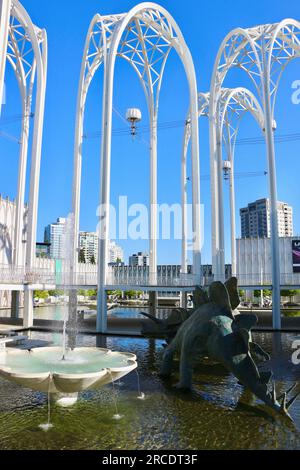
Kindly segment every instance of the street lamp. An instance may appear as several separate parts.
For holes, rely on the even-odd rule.
[[[137,123],[141,121],[142,119],[142,114],[139,108],[131,108],[127,110],[126,117],[127,121],[130,123],[131,127],[131,134],[134,138],[137,134]]]

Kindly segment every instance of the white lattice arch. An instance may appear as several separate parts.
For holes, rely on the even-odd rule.
[[[30,191],[28,209],[27,240],[26,249],[26,266],[29,270],[33,268],[35,260],[37,224],[38,200],[42,138],[47,68],[47,37],[46,32],[33,24],[27,12],[18,0],[3,0],[1,7],[1,29],[0,36],[3,40],[1,45],[0,76],[0,93],[3,88],[3,84],[6,60],[11,64],[17,80],[20,92],[22,109],[22,121],[20,141],[19,171],[16,204],[15,234],[12,260],[15,266],[22,266],[23,262],[22,256],[23,220],[25,201],[26,171],[28,160],[28,145],[30,129],[30,119],[34,116],[31,158]],[[24,322],[25,326],[31,326],[33,321],[33,304],[31,291],[25,293],[25,314]],[[36,82],[36,91],[35,108],[32,109],[33,95]]]
[[[112,108],[114,81],[114,73],[116,58],[121,57],[131,64],[139,77],[144,90],[148,106],[151,133],[150,142],[151,165],[150,170],[150,280],[155,284],[157,265],[156,247],[157,243],[157,124],[160,90],[165,67],[170,51],[175,48],[183,64],[189,85],[191,114],[193,182],[193,230],[196,236],[194,246],[194,274],[200,274],[200,189],[197,106],[197,88],[195,72],[192,58],[178,25],[165,9],[155,3],[141,3],[126,14],[102,16],[96,14],[90,26],[85,48],[79,88],[75,144],[73,206],[76,235],[79,229],[80,195],[82,158],[83,124],[86,98],[91,81],[97,69],[104,64],[103,116],[101,162],[101,191],[100,206],[108,208],[100,224],[99,263],[98,286],[99,295],[98,304],[98,316],[97,331],[106,331],[106,299],[105,287],[107,283],[107,247],[109,227],[110,173],[112,121]],[[77,262],[77,239],[75,235],[73,270]]]
[[[212,217],[212,246],[213,268],[216,278],[224,278],[224,228],[222,210],[221,179],[220,163],[221,157],[218,144],[217,121],[218,104],[223,83],[229,70],[233,67],[237,67],[245,71],[255,88],[264,113],[264,126],[267,148],[271,210],[273,296],[274,326],[280,329],[280,276],[277,211],[277,190],[274,143],[274,117],[276,96],[283,71],[292,60],[300,56],[300,22],[292,19],[287,19],[277,24],[269,24],[247,29],[238,28],[229,33],[222,43],[218,53],[214,68],[211,86],[210,117],[211,167]]]
[[[230,177],[231,233],[232,270],[235,274],[236,259],[235,234],[235,201],[234,178],[234,154],[236,141],[241,121],[244,115],[249,112],[256,121],[259,127],[263,130],[264,122],[263,112],[258,100],[250,90],[242,87],[239,87],[234,89],[222,88],[218,104],[218,124],[217,133],[220,146],[223,144],[226,150],[226,157],[231,163],[232,169]],[[182,155],[182,171],[181,175],[182,187],[182,205],[183,209],[182,231],[183,235],[182,240],[182,272],[187,272],[187,214],[185,209],[187,206],[187,157],[190,138],[190,120],[188,116],[185,128]],[[198,114],[199,118],[203,116],[209,117],[210,99],[210,93],[200,93],[198,95]]]

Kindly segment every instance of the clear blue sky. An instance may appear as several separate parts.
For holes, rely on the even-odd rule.
[[[71,208],[74,130],[76,98],[81,60],[87,30],[94,13],[108,14],[127,11],[138,2],[132,1],[84,0],[23,0],[23,4],[36,24],[47,29],[49,45],[48,80],[41,173],[38,240],[42,240],[44,227],[58,217],[67,215]],[[213,65],[217,51],[224,36],[235,27],[248,27],[265,23],[277,22],[284,18],[300,18],[299,0],[252,0],[251,4],[245,5],[236,0],[202,2],[189,0],[181,1],[161,0],[160,4],[168,9],[180,26],[193,55],[197,74],[199,91],[208,91]],[[114,136],[112,155],[112,202],[116,202],[119,195],[127,195],[130,203],[141,202],[147,203],[149,198],[149,155],[145,143],[138,139],[134,144],[129,136]],[[180,201],[180,156],[183,128],[161,130],[159,136],[159,202],[175,203]],[[296,177],[300,170],[300,141],[277,144],[277,161],[279,198],[293,205],[295,232],[300,234],[299,182]],[[97,223],[96,213],[99,197],[99,171],[100,139],[87,139],[84,147],[81,229],[94,231]],[[173,52],[168,62],[162,91],[159,122],[184,120],[188,107],[188,98],[186,80],[179,60]],[[291,103],[292,82],[300,79],[300,60],[296,60],[287,69],[282,79],[276,106],[277,134],[299,133],[300,107]],[[116,71],[116,85],[114,97],[114,107],[125,116],[126,109],[133,106],[141,108],[144,116],[143,125],[148,123],[144,97],[137,77],[127,64],[119,60]],[[16,194],[18,153],[18,144],[0,135],[1,160],[0,193],[13,198]],[[18,91],[12,72],[8,66],[6,79],[7,89],[7,102],[0,119],[0,129],[18,137],[20,123],[6,124],[4,120],[21,113]],[[264,171],[266,167],[265,148],[261,146],[238,146],[236,154],[236,172]],[[254,178],[237,179],[237,210],[253,200],[267,196],[268,189],[266,176]],[[88,99],[85,132],[99,131],[101,124],[102,76],[100,71],[92,85]],[[203,262],[210,262],[210,190],[209,179],[201,181],[201,195],[205,210],[205,244],[203,252]],[[159,242],[158,259],[160,263],[180,263],[180,242]],[[203,118],[200,124],[201,175],[209,175],[208,124]],[[251,117],[245,117],[240,130],[240,138],[259,136],[259,132]],[[147,250],[147,242],[121,241],[127,256],[138,250]],[[232,74],[227,79],[225,86],[232,87],[239,85],[250,86],[246,77],[244,81]],[[125,125],[115,113],[114,127],[119,128]],[[230,259],[229,239],[227,235],[227,259]],[[229,227],[228,210],[226,206],[226,223]]]

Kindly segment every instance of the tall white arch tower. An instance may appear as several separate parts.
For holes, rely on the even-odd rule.
[[[22,120],[20,141],[19,168],[16,204],[15,237],[12,257],[14,266],[18,268],[22,267],[22,247],[23,215],[25,200],[26,174],[28,159],[28,147],[31,127],[30,122],[32,116],[34,120],[32,135],[30,190],[28,208],[28,219],[26,249],[26,270],[30,272],[34,265],[35,261],[38,205],[40,169],[45,98],[47,66],[47,36],[45,30],[41,29],[32,23],[30,16],[18,0],[0,0],[0,98],[3,93],[6,63],[10,64],[15,74],[19,87],[22,109]],[[25,292],[24,327],[32,327],[33,319],[33,292],[28,288]],[[35,91],[35,104],[32,106]]]
[[[253,93],[245,88],[240,87],[233,89],[222,88],[219,98],[217,125],[216,129],[217,131],[218,146],[224,146],[227,160],[230,162],[231,166],[229,182],[230,184],[230,216],[231,238],[231,251],[232,273],[236,277],[236,244],[235,195],[234,172],[234,158],[236,141],[240,126],[241,121],[246,112],[250,112],[261,129],[263,129],[264,121],[263,111],[257,99]],[[184,136],[182,152],[182,169],[181,173],[182,195],[182,205],[183,209],[182,214],[182,272],[187,272],[187,177],[187,161],[189,144],[191,135],[190,120],[188,115],[184,131]],[[209,117],[210,99],[210,93],[204,93],[200,92],[198,95],[198,114],[199,118],[203,116]],[[222,178],[219,183],[222,192]],[[223,207],[219,216],[221,217],[223,213]],[[222,159],[220,163],[222,167]]]
[[[171,50],[175,49],[183,64],[188,81],[190,96],[193,187],[193,217],[194,251],[193,259],[194,273],[200,277],[201,256],[200,251],[200,192],[197,90],[196,77],[192,57],[178,26],[170,14],[162,7],[154,3],[141,3],[127,13],[106,16],[96,15],[92,21],[89,29],[85,47],[81,72],[77,108],[74,168],[73,202],[74,222],[75,229],[73,271],[78,261],[77,238],[79,227],[83,127],[86,99],[89,87],[96,71],[103,65],[104,69],[102,140],[101,161],[100,206],[107,209],[100,222],[98,289],[98,303],[97,332],[105,332],[107,328],[106,296],[109,224],[110,183],[113,97],[115,63],[118,56],[124,59],[135,69],[144,90],[148,106],[150,125],[150,231],[149,235],[150,247],[150,282],[155,285],[157,269],[157,125],[160,91],[166,63]]]
[[[247,29],[238,28],[230,32],[223,41],[217,55],[212,77],[210,95],[210,129],[211,163],[212,222],[212,246],[213,268],[216,278],[224,279],[224,236],[221,163],[222,157],[220,143],[218,137],[218,120],[221,92],[226,76],[232,68],[237,67],[244,72],[252,84],[263,111],[263,128],[266,144],[269,181],[269,193],[271,209],[272,276],[273,294],[273,323],[274,329],[281,329],[280,302],[280,269],[277,206],[277,186],[274,135],[275,110],[276,98],[282,75],[289,63],[296,58],[300,57],[300,22],[293,19],[287,19],[275,24],[266,24]]]

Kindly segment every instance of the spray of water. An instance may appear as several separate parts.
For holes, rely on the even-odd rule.
[[[64,274],[63,285],[72,285],[74,280],[73,278],[74,264],[72,249],[73,249],[74,231],[74,218],[73,214],[69,214],[68,218],[66,220],[64,232],[62,242],[63,250],[62,248],[63,256],[63,268]],[[77,308],[76,301],[73,307],[73,301],[71,291],[69,293],[69,312],[67,308],[65,311],[63,321],[63,327],[62,350],[62,361],[66,361],[67,349],[67,326],[69,318],[76,318],[76,312]],[[75,314],[74,316],[73,308],[75,308]]]
[[[47,432],[51,429],[53,428],[53,424],[51,422],[51,390],[52,374],[50,374],[49,379],[48,391],[47,398],[47,402],[48,416],[47,423],[39,425],[39,428],[45,432]]]
[[[113,390],[113,397],[115,409],[115,414],[113,415],[113,419],[115,420],[119,420],[123,418],[123,416],[119,414],[117,399],[117,395],[116,393],[115,386],[112,373],[110,369],[108,369],[109,374],[110,374]]]
[[[137,398],[140,400],[144,400],[146,398],[144,393],[142,391],[141,393],[140,378],[139,374],[136,368],[137,379],[138,389],[138,394]]]

